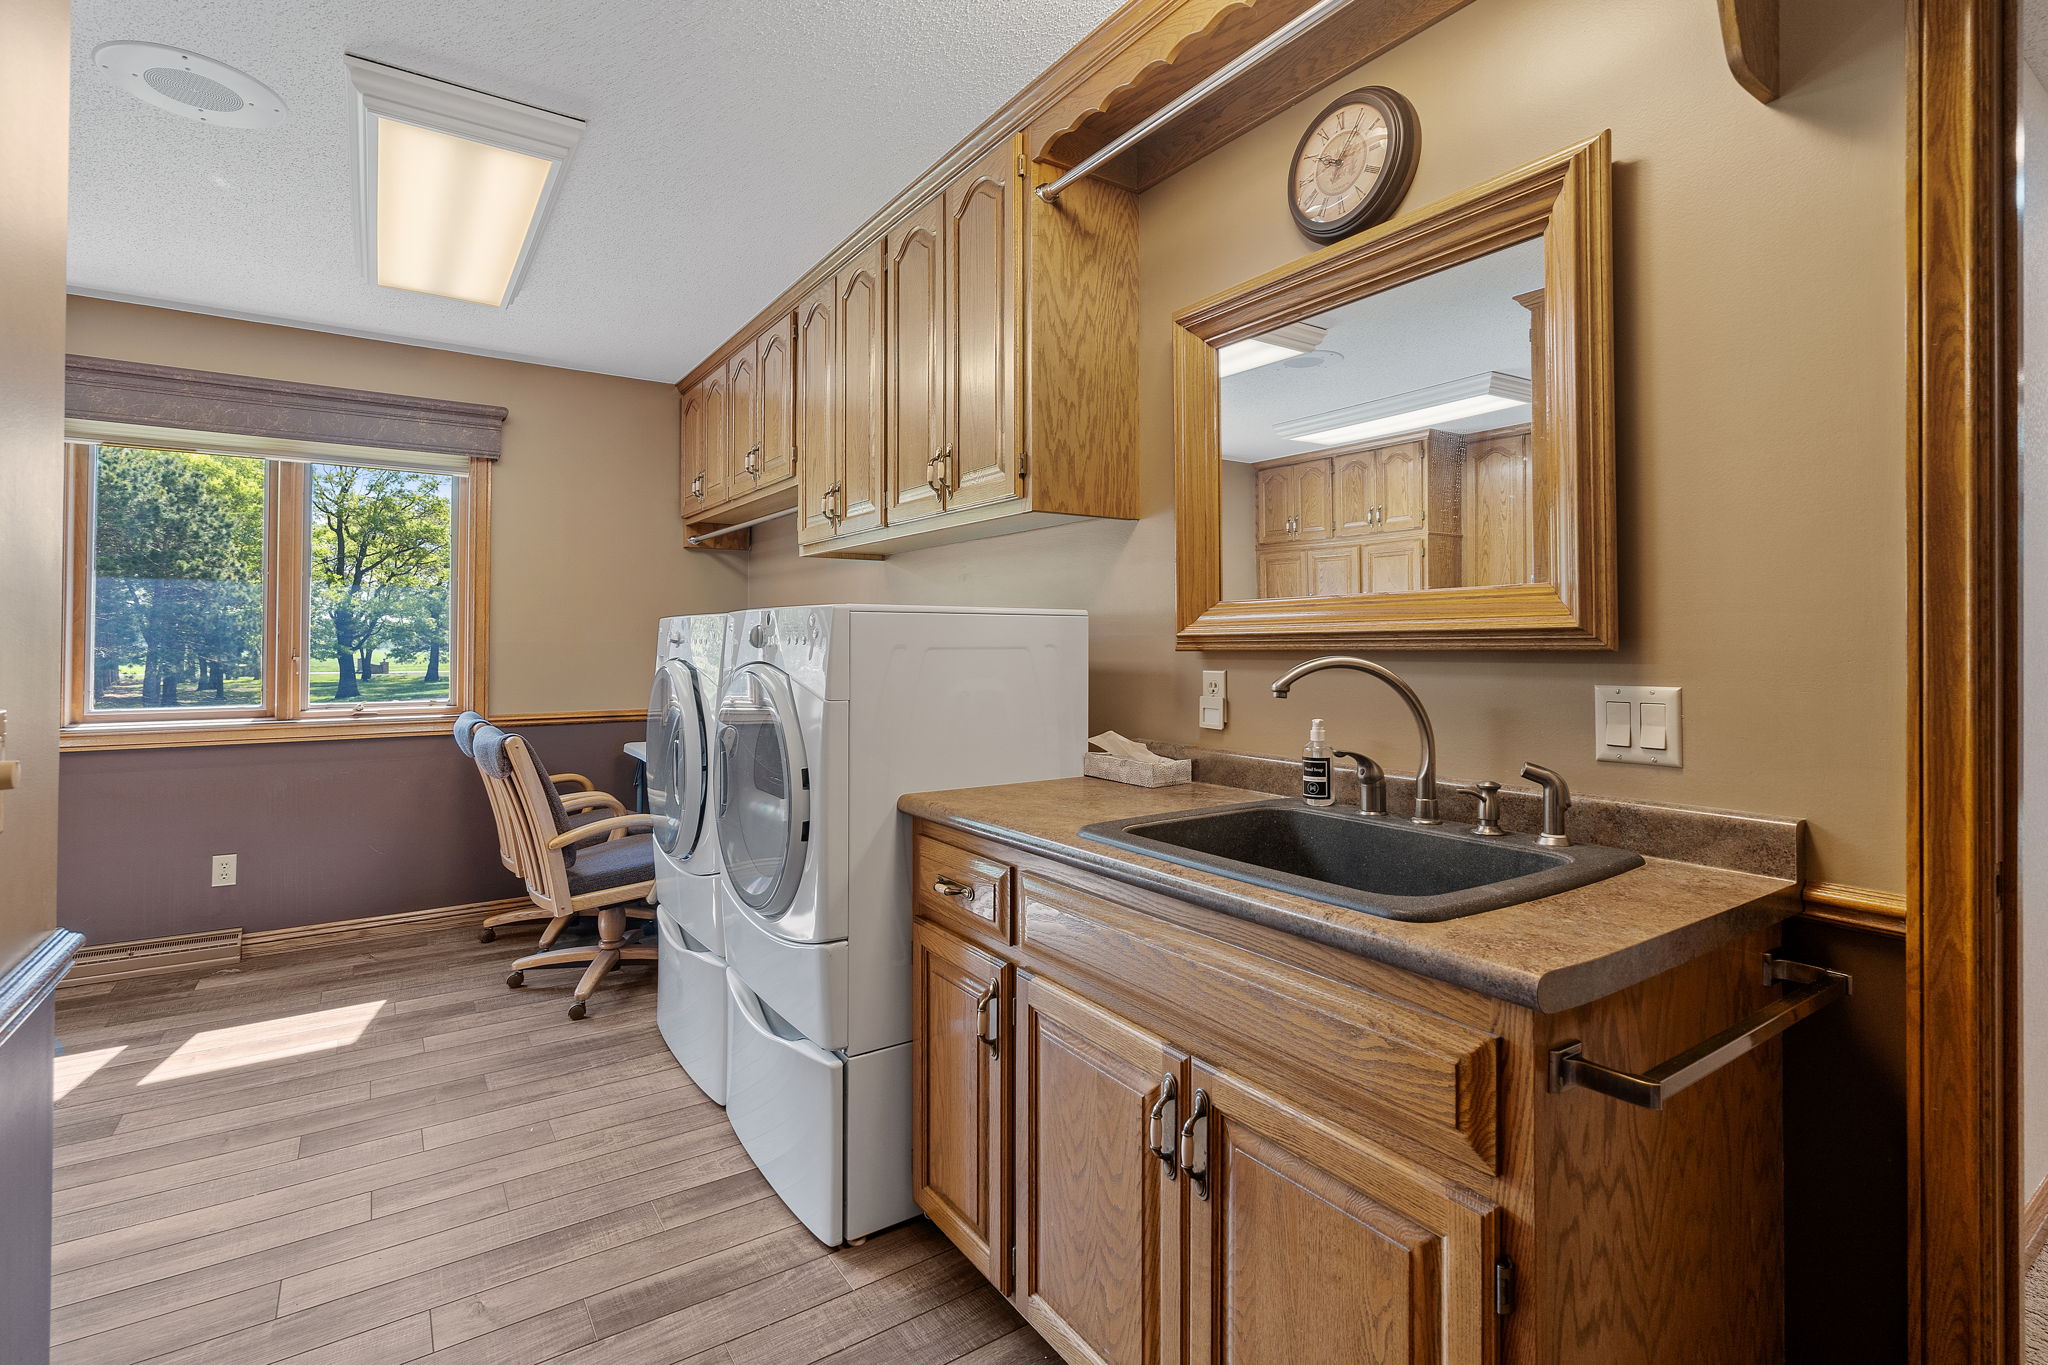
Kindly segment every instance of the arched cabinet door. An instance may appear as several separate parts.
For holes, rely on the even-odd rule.
[[[837,419],[840,377],[836,280],[821,281],[797,306],[794,330],[796,397],[794,440],[800,492],[798,518],[800,544],[809,544],[830,539],[836,532],[843,482],[840,476],[842,445]]]
[[[950,453],[945,472],[950,507],[970,507],[1017,496],[1023,492],[1020,463],[1022,432],[1018,354],[1022,300],[1021,141],[1002,142],[946,190],[946,336]]]
[[[886,385],[885,280],[886,243],[880,238],[846,264],[836,278],[838,349],[837,427],[840,455],[836,535],[851,535],[883,525],[889,452],[885,438]]]
[[[939,514],[945,509],[939,465],[947,452],[945,327],[944,196],[940,194],[898,222],[887,235],[886,382],[887,408],[885,426],[889,454],[886,522],[893,525]]]

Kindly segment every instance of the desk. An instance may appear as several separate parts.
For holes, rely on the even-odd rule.
[[[647,746],[645,741],[631,741],[622,745],[623,751],[635,764],[631,797],[631,810],[637,813],[645,813],[647,808],[646,755]]]

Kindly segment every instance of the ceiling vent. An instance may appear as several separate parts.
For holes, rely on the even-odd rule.
[[[283,124],[286,112],[284,100],[260,81],[226,64],[176,47],[147,42],[121,41],[104,43],[94,50],[91,58],[110,82],[120,89],[156,107],[212,126],[266,130]]]

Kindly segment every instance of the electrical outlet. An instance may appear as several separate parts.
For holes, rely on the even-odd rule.
[[[213,855],[211,862],[211,886],[216,888],[236,885],[238,854]]]
[[[1204,670],[1202,676],[1202,688],[1198,704],[1198,724],[1200,728],[1219,730],[1226,728],[1227,720],[1226,675],[1225,670]]]

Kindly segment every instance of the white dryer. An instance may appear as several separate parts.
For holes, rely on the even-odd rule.
[[[725,1103],[727,1042],[723,937],[716,900],[720,859],[715,817],[715,711],[727,646],[727,616],[666,617],[659,625],[655,676],[648,711],[646,791],[654,826],[659,961],[656,1018],[663,1037],[693,1080],[715,1103]]]
[[[717,826],[724,870],[718,882],[728,970],[729,1118],[756,1164],[806,1226],[828,1244],[858,1237],[916,1215],[910,1180],[910,908],[908,833],[895,802],[906,792],[1078,776],[1086,743],[1087,615],[1071,611],[825,606],[736,612],[717,716]]]

